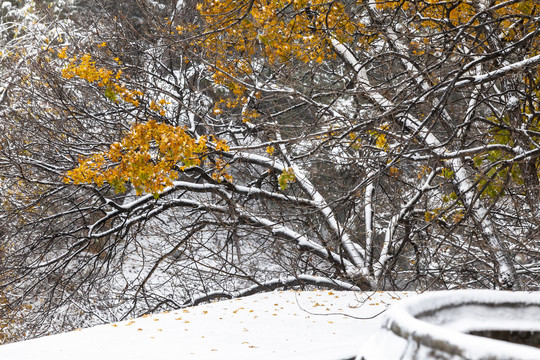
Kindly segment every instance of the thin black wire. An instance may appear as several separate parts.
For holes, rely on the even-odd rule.
[[[360,317],[344,313],[337,312],[329,313],[316,313],[310,312],[310,311],[303,308],[300,304],[298,300],[298,292],[295,291],[295,300],[299,308],[303,311],[311,315],[327,316],[331,316],[340,315],[360,320],[368,320],[373,319],[377,317],[387,311],[388,307],[376,314],[372,316],[368,317]]]

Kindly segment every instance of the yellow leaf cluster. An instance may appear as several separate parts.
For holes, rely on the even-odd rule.
[[[400,10],[408,13],[411,15],[416,14],[421,15],[422,21],[414,26],[419,25],[423,27],[436,28],[440,26],[445,26],[446,20],[450,20],[451,24],[454,26],[467,23],[475,14],[474,8],[469,2],[461,1],[457,3],[453,2],[447,2],[435,0],[415,1],[389,1],[379,0],[376,4],[377,8],[383,10]]]
[[[66,59],[68,57],[66,53],[67,49],[67,47],[62,48],[59,52],[58,50],[58,58],[62,59]]]
[[[101,186],[107,181],[116,191],[121,192],[126,191],[126,183],[131,183],[137,194],[150,193],[157,197],[166,187],[172,185],[174,180],[178,179],[178,172],[194,166],[200,166],[208,153],[208,137],[204,136],[196,139],[189,135],[184,128],[171,126],[152,120],[146,123],[137,125],[119,142],[113,143],[108,151],[96,154],[80,160],[78,167],[68,172],[64,182],[77,184],[92,183]],[[233,180],[225,171],[228,165],[218,158],[215,162],[215,172],[213,176],[216,180],[224,179]],[[217,140],[211,137],[214,150],[225,151],[229,149],[224,140]]]
[[[166,114],[166,110],[165,112],[164,106],[170,103],[163,99],[162,99],[157,102],[157,103],[153,101],[150,102],[150,110],[160,114],[161,116],[165,116]]]
[[[99,87],[103,89],[106,97],[114,101],[118,102],[118,97],[124,101],[135,106],[139,106],[139,99],[143,95],[141,91],[127,89],[125,84],[119,82],[122,72],[121,70],[116,71],[115,73],[111,70],[102,67],[98,67],[89,54],[84,54],[79,60],[76,55],[70,59],[66,67],[62,68],[62,76],[66,79],[71,79],[75,77],[85,80],[92,84],[96,83]],[[58,53],[58,58],[66,58],[66,48],[62,48]]]
[[[376,8],[385,11],[402,11],[414,16],[419,16],[422,20],[418,23],[411,24],[419,29],[422,27],[437,28],[446,27],[450,23],[453,27],[470,23],[478,13],[473,1],[445,1],[435,0],[413,1],[404,0],[396,1],[376,0]],[[513,29],[513,23],[518,19],[522,26],[534,26],[534,24],[530,24],[530,19],[520,16],[525,15],[537,14],[540,9],[540,3],[534,0],[509,2],[507,1],[499,0],[492,4],[494,8],[493,13],[494,17],[502,19],[502,30],[507,29],[510,36],[513,36],[517,29]],[[478,20],[474,20],[470,25],[478,25]]]
[[[349,135],[349,140],[350,140],[349,144],[353,149],[358,150],[362,147],[362,140],[357,133],[353,132],[352,131]]]
[[[221,182],[225,180],[229,182],[232,182],[232,177],[227,171],[228,166],[229,168],[229,164],[224,161],[223,159],[219,158],[215,160],[215,170],[212,175],[212,179],[218,182]]]
[[[385,150],[389,148],[388,142],[386,134],[373,130],[369,130],[368,132],[375,140],[375,146],[380,149]],[[386,128],[382,128],[383,131]]]

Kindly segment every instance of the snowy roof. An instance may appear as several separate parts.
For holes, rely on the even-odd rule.
[[[373,292],[373,293],[322,291],[297,292],[291,291],[264,293],[242,298],[202,305],[172,312],[148,316],[113,324],[103,325],[87,329],[0,346],[0,358],[14,360],[20,359],[59,360],[95,360],[98,354],[100,359],[128,360],[147,359],[281,359],[353,359],[363,343],[381,324],[381,316],[372,317],[384,311],[389,305],[416,293]]]

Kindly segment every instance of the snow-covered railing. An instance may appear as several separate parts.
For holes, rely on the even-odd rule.
[[[460,290],[429,293],[405,300],[393,306],[384,316],[383,325],[370,341],[365,342],[365,348],[361,349],[357,360],[398,359],[408,360],[433,359],[471,360],[482,359],[498,359],[513,360],[540,359],[540,349],[533,347],[540,345],[540,293],[508,292],[485,290]]]

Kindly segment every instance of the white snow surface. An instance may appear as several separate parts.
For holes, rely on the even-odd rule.
[[[380,327],[382,316],[374,316],[384,311],[391,304],[417,294],[413,292],[372,292],[368,293],[347,291],[318,290],[314,291],[277,291],[187,308],[171,312],[145,316],[127,321],[99,326],[72,332],[0,346],[0,359],[14,360],[23,359],[57,360],[70,359],[85,360],[106,359],[123,360],[150,359],[154,360],[167,359],[293,359],[327,360],[352,358],[362,348],[362,344]]]
[[[373,334],[362,354],[366,360],[380,360],[435,359],[434,353],[444,348],[445,360],[450,353],[463,355],[454,358],[474,360],[484,359],[535,360],[540,359],[540,351],[533,347],[466,334],[470,331],[481,330],[501,330],[540,331],[540,300],[538,292],[509,292],[490,290],[457,290],[427,293],[393,306],[383,317],[383,327]]]

